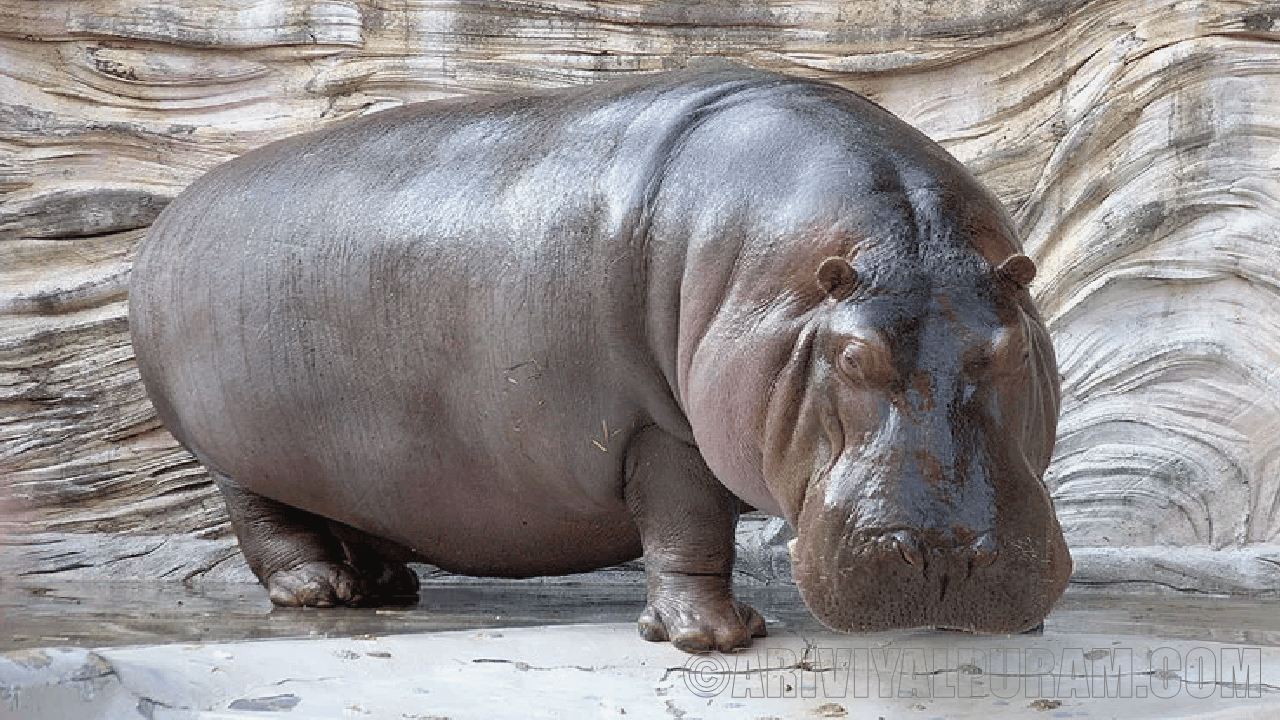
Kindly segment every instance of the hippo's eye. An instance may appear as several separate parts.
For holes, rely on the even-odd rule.
[[[991,378],[1018,375],[1024,372],[1030,360],[1030,348],[1023,334],[1017,327],[1000,329],[987,343],[980,343],[966,350],[963,360],[963,375],[966,381],[981,383]]]
[[[1031,347],[1022,333],[1014,331],[1005,331],[999,336],[993,345],[989,362],[994,372],[1001,374],[1016,374],[1024,372],[1031,360]]]
[[[837,361],[840,372],[856,384],[877,386],[889,383],[892,373],[892,365],[888,348],[881,342],[870,338],[854,337],[848,340],[840,352]]]

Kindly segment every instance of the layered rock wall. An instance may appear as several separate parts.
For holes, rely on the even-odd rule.
[[[139,383],[128,340],[126,311],[129,265],[150,221],[171,197],[211,166],[276,138],[406,102],[463,94],[592,82],[620,74],[680,67],[706,55],[838,83],[873,98],[929,134],[970,166],[1009,206],[1041,271],[1033,287],[1058,348],[1066,395],[1059,444],[1049,479],[1084,582],[1153,581],[1180,587],[1258,590],[1280,587],[1272,558],[1280,529],[1280,2],[1139,0],[959,2],[955,0],[850,1],[644,2],[379,0],[195,2],[0,0],[0,478],[10,494],[1,524],[27,572],[59,574],[110,563],[110,551],[74,551],[75,538],[128,537],[118,554],[127,555],[142,536],[171,536],[229,544],[225,515],[202,470],[158,424]],[[207,553],[171,573],[199,572],[212,561]]]

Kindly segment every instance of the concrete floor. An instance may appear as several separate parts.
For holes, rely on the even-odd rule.
[[[417,607],[326,611],[272,609],[259,587],[243,585],[194,589],[139,585],[0,585],[0,719],[129,719],[470,718],[885,718],[1266,718],[1280,718],[1280,601],[1204,596],[1122,594],[1073,588],[1047,621],[1042,634],[994,637],[924,630],[844,636],[823,630],[811,619],[791,587],[747,588],[740,593],[769,619],[771,635],[741,654],[692,656],[638,639],[633,623],[643,601],[643,588],[634,582],[604,585],[508,583],[427,587]]]

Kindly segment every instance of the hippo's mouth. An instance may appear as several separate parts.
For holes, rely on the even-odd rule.
[[[928,626],[988,633],[1013,633],[1033,628],[1043,620],[1065,587],[1065,574],[1053,566],[1057,561],[1046,538],[1007,538],[1000,544],[1013,550],[985,557],[970,546],[948,548],[926,545],[904,550],[902,538],[906,531],[899,530],[861,539],[836,545],[806,542],[803,532],[791,548],[794,574],[806,605],[823,624],[840,632],[868,632]]]

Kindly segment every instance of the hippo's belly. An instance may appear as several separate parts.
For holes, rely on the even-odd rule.
[[[622,496],[623,451],[636,423],[622,408],[599,410],[599,394],[585,392],[567,407],[546,402],[556,376],[544,355],[540,377],[519,366],[510,371],[471,362],[406,373],[366,355],[358,366],[312,370],[264,347],[260,356],[236,373],[194,360],[168,386],[199,391],[170,393],[184,441],[210,467],[258,494],[316,513],[408,547],[428,561],[454,572],[502,576],[524,576],[584,571],[638,557],[642,547]],[[577,417],[600,417],[592,424]],[[184,379],[204,377],[204,385]]]

